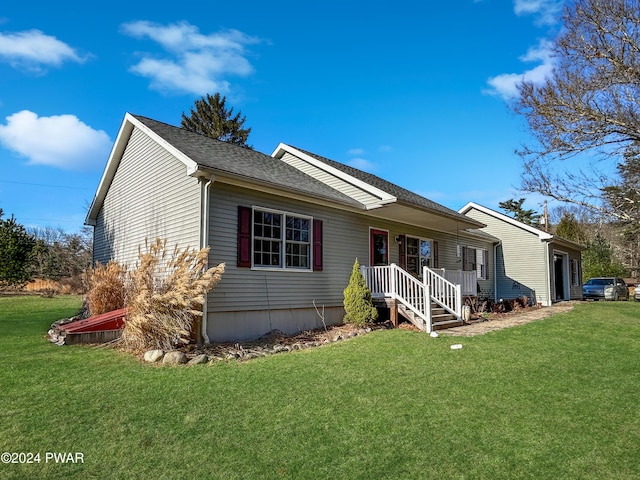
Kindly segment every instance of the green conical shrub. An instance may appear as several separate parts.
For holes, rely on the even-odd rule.
[[[377,319],[378,313],[376,309],[373,305],[371,292],[367,286],[364,278],[360,270],[359,262],[356,258],[348,284],[344,291],[344,301],[343,303],[345,311],[344,322],[362,326],[371,323]]]

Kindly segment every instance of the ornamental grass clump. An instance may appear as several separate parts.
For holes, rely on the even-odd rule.
[[[370,291],[360,270],[359,262],[356,258],[348,284],[344,291],[344,299],[343,303],[345,311],[344,322],[360,326],[363,326],[372,323],[377,319],[378,315],[377,309],[373,305],[372,296]]]
[[[88,269],[82,277],[87,289],[86,302],[90,315],[97,315],[119,309],[124,308],[126,297],[126,290],[127,268],[115,261],[111,261],[104,265],[99,263],[93,268]]]
[[[194,322],[201,316],[206,294],[218,283],[224,271],[224,262],[213,268],[207,268],[209,248],[204,248],[199,251],[187,248],[182,251],[176,246],[170,256],[167,251],[166,240],[157,239],[154,243],[146,244],[146,252],[140,251],[136,268],[129,274],[129,288],[127,302],[127,317],[121,339],[122,346],[131,350],[159,349],[168,350],[189,342],[192,335]]]

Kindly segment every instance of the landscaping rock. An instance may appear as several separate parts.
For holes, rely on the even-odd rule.
[[[209,359],[208,355],[204,354],[201,354],[194,357],[188,361],[188,365],[197,365],[204,364],[208,363]]]
[[[159,349],[155,349],[157,350],[150,350],[144,353],[144,361],[150,363],[154,363],[158,361],[163,358],[164,354],[164,351]]]
[[[188,360],[186,354],[180,351],[174,350],[173,351],[167,352],[164,356],[162,363],[165,364],[171,364],[171,365],[187,363]]]

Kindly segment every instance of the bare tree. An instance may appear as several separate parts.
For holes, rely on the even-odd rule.
[[[624,222],[639,223],[638,208],[629,208],[629,202],[615,202],[603,195],[607,188],[618,185],[620,179],[615,167],[634,157],[640,145],[640,4],[635,0],[576,0],[564,9],[564,29],[554,42],[552,49],[554,69],[552,74],[541,87],[527,81],[520,85],[520,96],[513,106],[516,113],[523,115],[535,140],[534,145],[527,145],[519,152],[524,162],[522,181],[523,190],[542,194],[560,201],[583,206]],[[559,167],[558,161],[574,158],[590,162],[589,168],[584,162],[578,170],[570,171]],[[629,187],[637,198],[640,187],[636,184]]]

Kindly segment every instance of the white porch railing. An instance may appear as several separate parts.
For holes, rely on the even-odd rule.
[[[388,266],[379,266],[371,267],[361,266],[361,271],[374,298],[388,297],[398,301],[424,321],[428,333],[432,331],[431,312],[431,302],[433,301],[460,319],[462,315],[462,295],[476,295],[476,272],[448,271],[443,269],[435,270],[424,267],[422,281],[396,265],[392,264]]]
[[[424,321],[427,332],[431,332],[431,303],[424,283],[410,274],[405,270],[394,264],[387,266],[377,266],[371,267],[361,266],[361,271],[370,290],[374,298],[390,297],[401,303],[418,317]]]
[[[429,289],[432,300],[453,314],[459,319],[462,317],[462,286],[459,284],[455,284],[428,267],[423,267],[423,278],[425,283]]]
[[[452,283],[461,285],[462,295],[466,295],[477,296],[477,271],[448,270],[443,268],[441,269],[430,269],[432,270]]]

